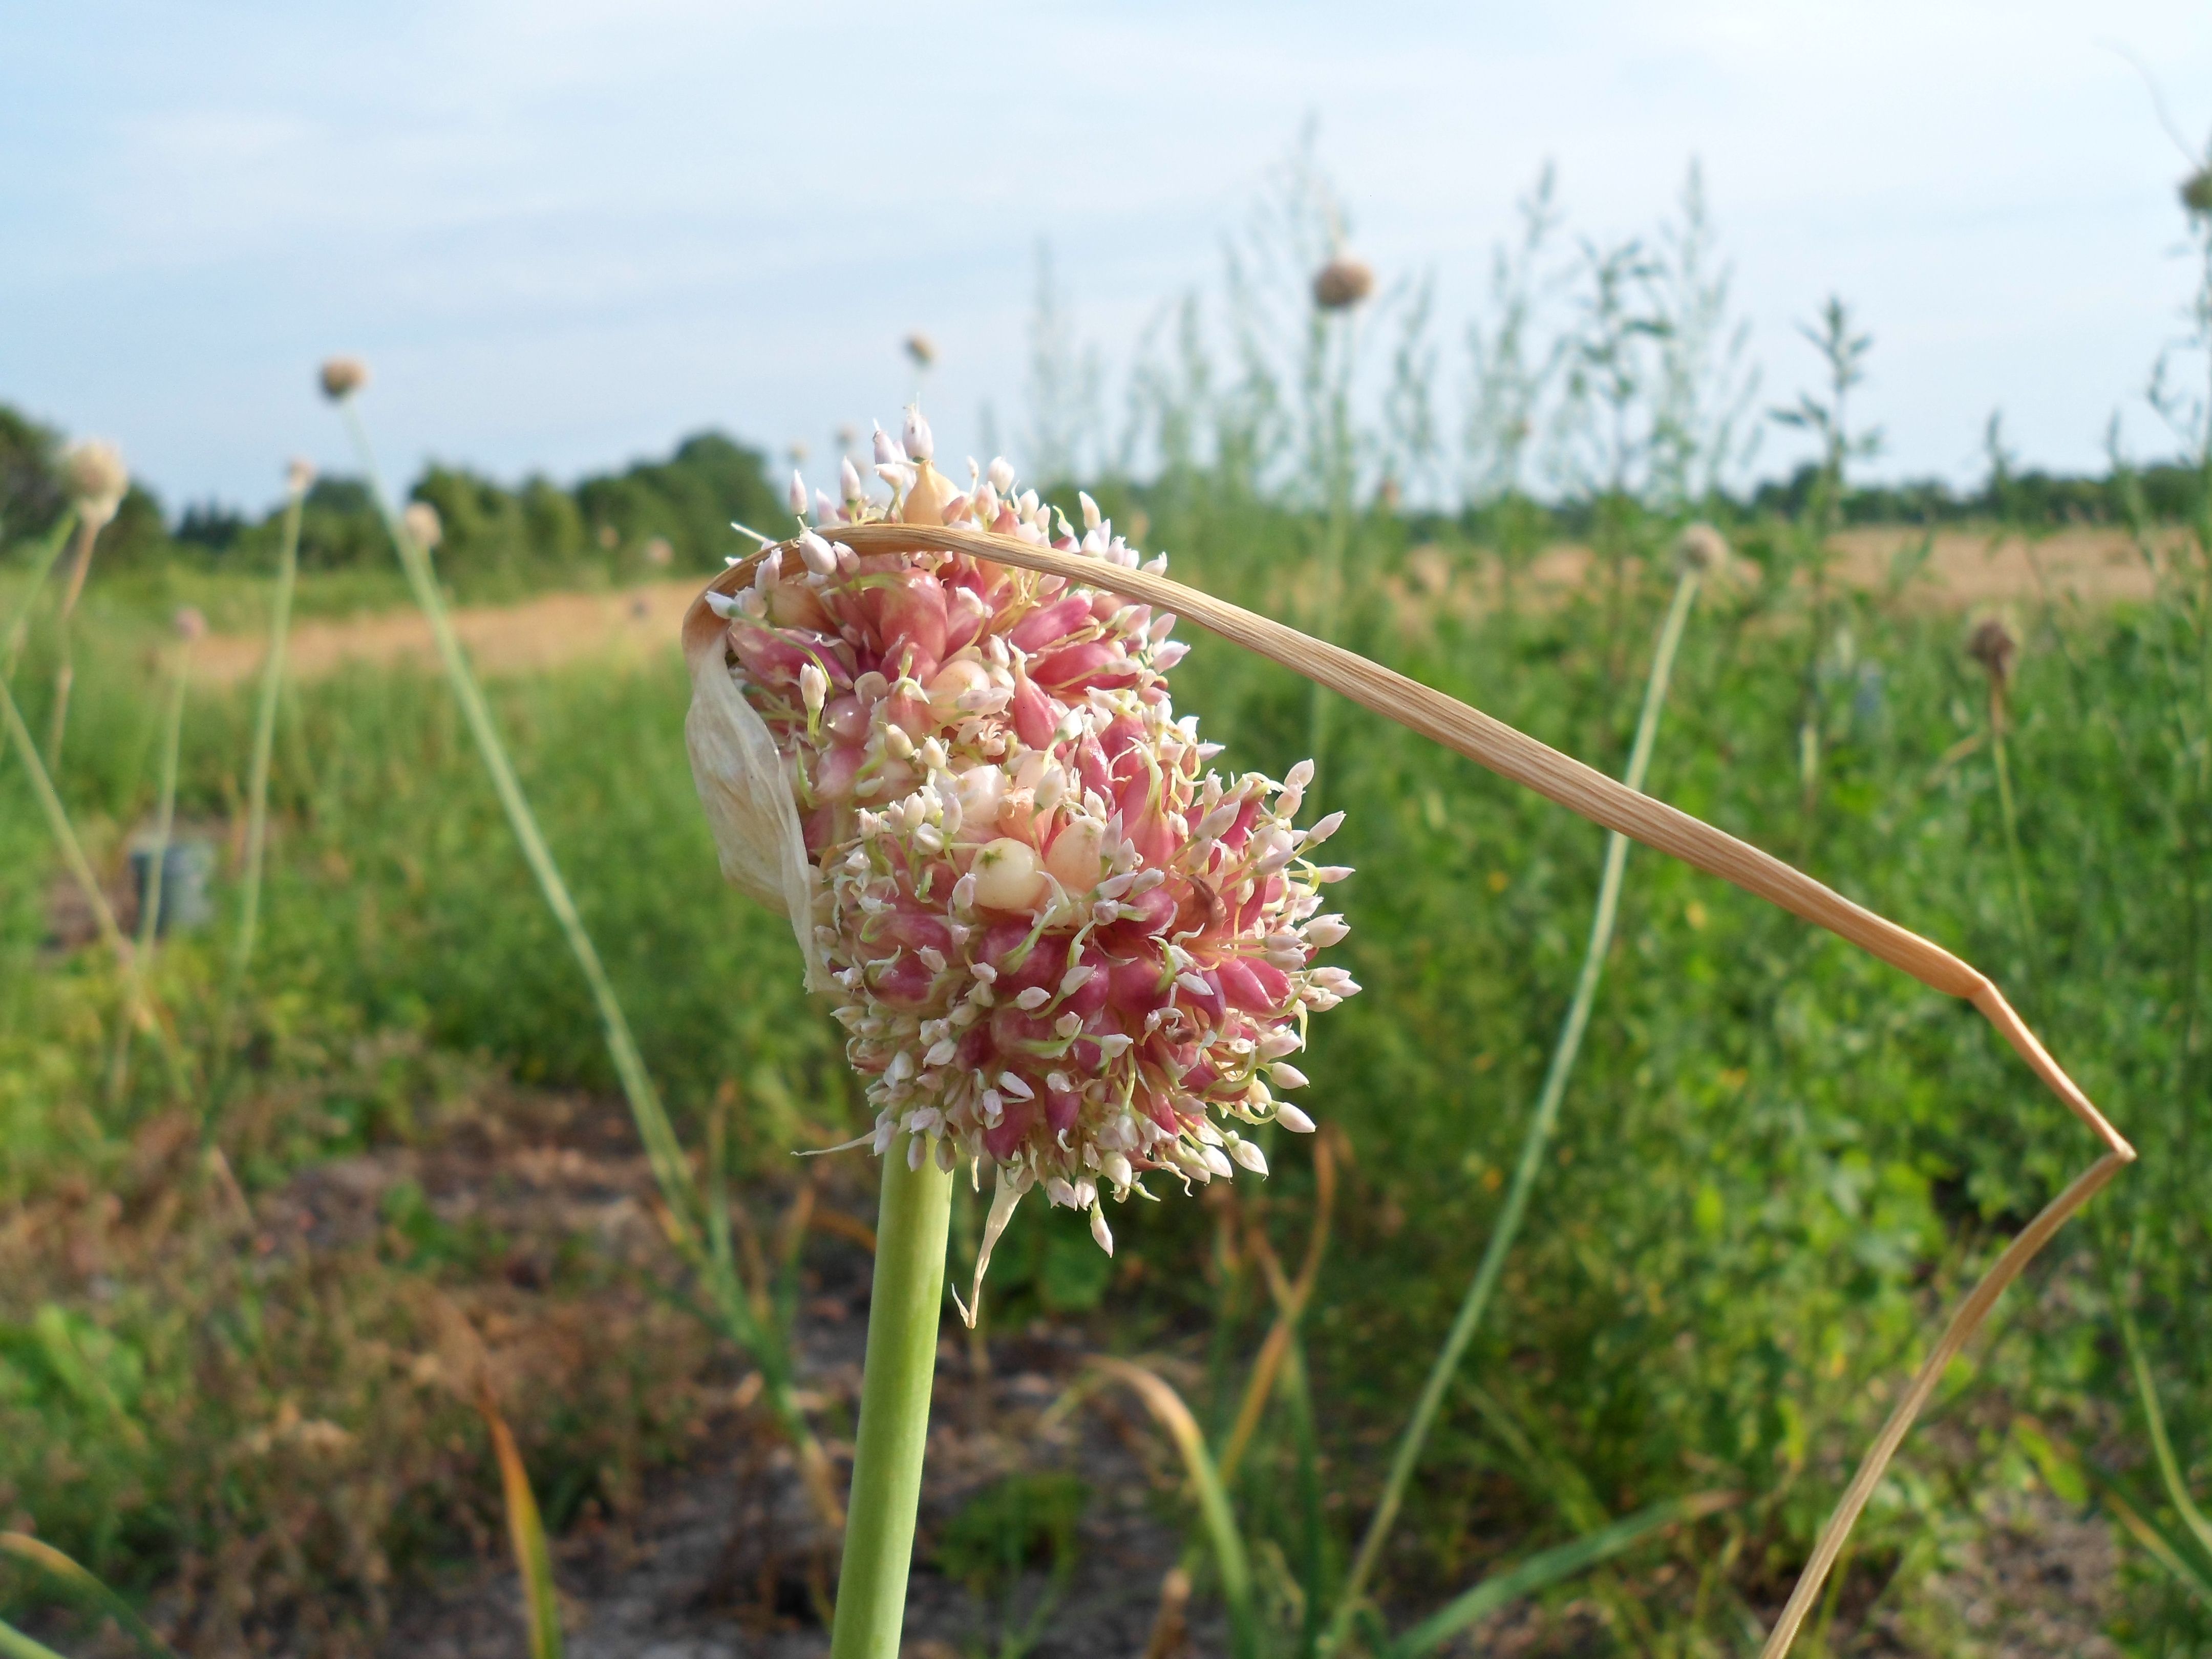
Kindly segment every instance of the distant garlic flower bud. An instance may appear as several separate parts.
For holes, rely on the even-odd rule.
[[[903,343],[904,349],[918,368],[926,370],[933,365],[937,356],[937,350],[933,342],[927,334],[918,331],[909,334]]]
[[[1208,770],[1215,749],[1175,714],[1164,670],[1182,653],[1168,617],[1096,588],[958,554],[918,550],[859,555],[811,532],[727,575],[686,623],[695,691],[688,731],[697,783],[730,880],[786,912],[817,983],[830,990],[872,1109],[877,1155],[994,1165],[999,1187],[984,1253],[1018,1196],[1032,1189],[1088,1216],[1100,1249],[1112,1248],[1100,1199],[1124,1199],[1148,1177],[1185,1187],[1266,1170],[1259,1147],[1232,1130],[1273,1121],[1310,1132],[1313,1120],[1272,1091],[1304,1082],[1285,1057],[1304,1047],[1304,1021],[1358,990],[1351,976],[1316,959],[1346,931],[1340,915],[1322,915],[1321,884],[1349,872],[1310,861],[1339,815],[1301,832],[1291,819],[1312,767],[1293,768],[1289,784]],[[1043,530],[1043,509],[1000,461],[965,495],[929,463],[930,435],[916,413],[907,429],[914,483],[906,503],[858,502],[854,518],[878,525],[924,504],[960,529]],[[1103,566],[1133,567],[1139,556],[1089,504],[1081,547]],[[878,434],[882,465],[899,452]]]
[[[1370,266],[1351,255],[1340,253],[1326,263],[1313,278],[1312,291],[1316,305],[1325,311],[1347,310],[1369,298],[1376,280]]]
[[[2185,210],[2194,217],[2212,218],[2212,167],[2205,167],[2191,173],[2179,187],[2179,196]]]
[[[665,537],[655,536],[647,540],[641,550],[642,556],[647,564],[656,568],[665,568],[672,564],[674,555],[673,544]]]
[[[179,608],[173,615],[173,626],[179,637],[188,641],[199,640],[209,631],[206,618],[198,608],[188,605]]]
[[[1675,556],[1680,566],[1704,575],[1718,573],[1727,567],[1732,553],[1726,537],[1712,525],[1697,520],[1685,527],[1675,544]]]
[[[842,452],[850,450],[858,440],[857,428],[849,422],[842,423],[836,428],[834,435]]]
[[[129,489],[129,471],[117,447],[101,440],[83,440],[71,445],[63,456],[62,469],[64,482],[81,520],[95,532],[113,520]]]
[[[368,369],[362,359],[341,355],[328,359],[321,366],[319,375],[320,388],[326,398],[333,401],[341,401],[366,385],[369,378]]]
[[[1980,621],[1970,633],[1966,647],[1968,655],[1980,665],[1995,686],[2001,690],[2007,686],[2018,649],[2018,641],[2002,617],[1990,615]]]
[[[316,470],[313,463],[304,459],[295,458],[288,464],[286,470],[286,483],[288,492],[294,496],[304,496],[313,486],[316,475]]]
[[[442,523],[436,508],[428,501],[416,501],[409,503],[401,514],[402,529],[418,548],[427,552],[436,548],[442,539]]]

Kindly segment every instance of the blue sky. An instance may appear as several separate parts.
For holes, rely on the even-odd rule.
[[[1547,158],[1575,227],[1606,237],[1646,228],[1698,158],[1773,401],[1813,374],[1793,327],[1832,289],[1851,301],[1876,340],[1863,410],[1889,437],[1880,472],[1976,476],[1981,425],[1996,406],[2031,462],[2093,467],[2111,417],[2133,404],[2188,288],[2173,189],[2185,165],[2117,43],[2154,67],[2185,134],[2212,131],[2212,8],[2165,0],[1488,5],[1203,4],[761,7],[690,0],[392,0],[371,5],[0,0],[0,397],[69,429],[111,436],[167,500],[270,501],[289,454],[343,460],[335,424],[311,392],[313,363],[342,349],[373,362],[372,420],[390,457],[566,475],[665,450],[680,434],[715,424],[774,447],[895,412],[912,386],[896,343],[920,327],[943,351],[929,393],[948,449],[973,446],[981,403],[1018,425],[1036,242],[1050,240],[1078,327],[1116,362],[1164,301],[1218,277],[1221,244],[1310,113],[1364,252],[1386,277],[1433,270],[1450,332],[1479,298],[1488,250]],[[2136,447],[2159,447],[2155,427],[2130,416]]]

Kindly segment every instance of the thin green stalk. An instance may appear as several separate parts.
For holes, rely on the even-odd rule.
[[[2003,691],[1993,677],[1990,686],[1990,716],[1992,757],[2021,934],[2023,960],[2030,969],[2038,936],[2019,834],[2014,793],[2010,784],[2005,736],[2006,715]]]
[[[33,574],[0,647],[0,679],[11,682],[39,597],[76,522],[74,512],[65,513],[33,559]]]
[[[233,1009],[248,969],[255,945],[265,860],[269,786],[277,714],[285,671],[290,616],[296,580],[298,550],[305,490],[295,485],[290,491],[283,526],[273,596],[268,650],[263,670],[248,781],[248,819],[245,851],[241,911],[220,1030],[228,1039]]]
[[[432,568],[429,556],[403,525],[384,486],[365,428],[349,398],[340,407],[411,591],[430,629],[442,665],[528,866],[582,971],[601,1019],[611,1060],[635,1115],[656,1181],[681,1228],[695,1241],[702,1236],[705,1219],[683,1151],[644,1063],[609,977],[530,806],[487,702],[466,659]]]
[[[0,1655],[6,1655],[8,1659],[64,1659],[58,1652],[3,1621],[0,1621]]]
[[[179,641],[165,720],[154,839],[150,847],[135,944],[125,967],[132,984],[125,1014],[118,1024],[107,1091],[111,1102],[120,1101],[127,1084],[133,1010],[143,1002],[144,988],[156,948],[167,857],[173,833],[183,721],[191,665],[191,640]]]
[[[57,651],[58,655],[50,736],[50,750],[46,763],[51,772],[59,772],[74,679],[74,613],[86,582],[100,530],[104,526],[84,519],[81,514],[77,515],[76,556],[57,618]]]
[[[1596,908],[1577,986],[1524,1137],[1514,1176],[1472,1283],[1422,1389],[1338,1602],[1324,1650],[1334,1652],[1348,1633],[1425,1442],[1462,1356],[1480,1325],[1520,1226],[1588,1024],[1613,930],[1630,842],[1614,831],[1608,837]],[[1625,781],[1630,790],[1640,790],[1650,763],[1674,659],[1699,583],[1695,568],[1683,568],[1658,636]]]
[[[2171,1442],[2141,1336],[2131,1312],[2124,1310],[2119,1316],[2124,1341],[2148,1427],[2155,1462],[2168,1498],[2191,1536],[2204,1553],[2208,1565],[2212,1565],[2212,1524],[2193,1500]]]
[[[402,522],[385,487],[365,428],[349,397],[339,404],[377,507],[507,817],[545,901],[582,971],[600,1018],[610,1057],[628,1101],[666,1210],[673,1242],[708,1287],[724,1334],[750,1349],[769,1380],[767,1394],[805,1469],[820,1471],[827,1462],[790,1388],[791,1365],[782,1332],[756,1321],[732,1272],[719,1268],[709,1244],[709,1208],[644,1062],[610,979],[530,806],[483,691],[470,667],[437,583],[429,556]],[[825,1482],[810,1479],[825,1521],[834,1526],[839,1518]]]
[[[166,1031],[147,1005],[141,985],[131,967],[132,946],[125,938],[78,840],[73,826],[4,678],[0,678],[0,715],[23,763],[53,837],[94,917],[97,930],[125,975],[126,994],[131,1000],[132,1018],[142,1024],[151,1024],[166,1043]]]
[[[926,1156],[919,1170],[908,1169],[905,1146],[895,1144],[884,1158],[865,1364],[844,1549],[832,1635],[831,1659],[897,1659],[913,1548],[933,1381],[953,1176]]]

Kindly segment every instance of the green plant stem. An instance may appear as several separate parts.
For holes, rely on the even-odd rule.
[[[416,602],[425,617],[446,673],[521,851],[586,979],[601,1020],[611,1060],[638,1122],[657,1183],[685,1231],[696,1238],[704,1221],[681,1146],[643,1061],[609,977],[526,799],[489,705],[466,659],[432,568],[429,555],[404,527],[383,483],[365,428],[349,398],[341,405],[377,505]]]
[[[2032,970],[2037,933],[2018,830],[2017,813],[2009,777],[2006,742],[2006,714],[2003,691],[1993,678],[1990,695],[1990,723],[1992,757],[2021,934],[2023,963]]]
[[[78,514],[76,525],[76,552],[57,618],[57,649],[58,656],[47,761],[49,771],[59,772],[74,678],[74,613],[86,582],[100,527]]]
[[[133,1012],[143,1002],[144,984],[156,950],[167,855],[173,836],[183,721],[191,666],[191,644],[189,639],[179,643],[165,718],[154,839],[150,847],[135,943],[125,969],[132,982],[125,1015],[118,1024],[107,1090],[111,1102],[120,1101],[127,1085]]]
[[[908,1168],[906,1144],[896,1141],[884,1158],[864,1373],[844,1548],[830,1659],[897,1659],[913,1547],[934,1374],[953,1176],[926,1156],[919,1170]]]
[[[1608,837],[1595,913],[1576,988],[1524,1137],[1513,1176],[1477,1271],[1420,1394],[1340,1595],[1323,1650],[1334,1652],[1346,1636],[1401,1504],[1403,1495],[1461,1358],[1480,1325],[1521,1224],[1593,1007],[1614,927],[1630,841],[1614,831]],[[1624,782],[1640,791],[1652,752],[1674,659],[1698,588],[1698,574],[1688,568],[1681,573],[1657,638],[1644,702]]]
[[[46,542],[33,558],[33,574],[15,616],[11,619],[3,642],[0,642],[0,679],[10,682],[27,635],[37,600],[76,522],[74,513],[66,513],[49,533]]]
[[[428,623],[448,680],[522,853],[586,980],[599,1016],[610,1057],[631,1110],[665,1209],[672,1240],[706,1284],[723,1334],[750,1350],[762,1366],[772,1408],[791,1439],[824,1520],[834,1527],[841,1518],[826,1481],[819,1478],[827,1462],[794,1397],[790,1357],[781,1329],[756,1318],[726,1255],[719,1258],[710,1245],[711,1212],[640,1052],[613,987],[524,793],[487,701],[467,661],[425,549],[408,532],[383,483],[367,431],[350,398],[340,406],[374,501],[412,592]]]
[[[137,1024],[152,1027],[168,1054],[167,1031],[149,1007],[142,983],[132,965],[132,946],[124,935],[75,833],[75,830],[4,678],[0,679],[0,717],[22,761],[58,849],[93,914],[97,930],[122,971],[131,1017]]]
[[[6,1655],[8,1659],[64,1659],[58,1652],[0,1620],[0,1655]]]
[[[2175,1456],[2142,1341],[2132,1313],[2124,1310],[2119,1316],[2124,1341],[2151,1438],[2154,1460],[2168,1498],[2200,1549],[2203,1550],[2207,1566],[2212,1568],[2212,1524],[2193,1500],[2179,1461]]]
[[[250,964],[256,941],[265,860],[269,787],[276,727],[285,670],[291,609],[296,584],[298,549],[305,494],[295,488],[288,501],[273,594],[269,647],[263,670],[248,780],[248,820],[244,857],[242,906],[220,1028],[227,1045],[234,1005]]]

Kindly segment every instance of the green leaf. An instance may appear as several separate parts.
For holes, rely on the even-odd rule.
[[[0,1553],[15,1557],[40,1569],[77,1599],[113,1619],[152,1659],[177,1659],[177,1656],[119,1594],[67,1554],[40,1540],[19,1532],[0,1532]],[[8,1650],[27,1655],[43,1654],[48,1650],[16,1632],[9,1632],[29,1646]]]
[[[1490,1576],[1401,1638],[1389,1650],[1388,1659],[1411,1659],[1435,1650],[1457,1632],[1510,1601],[1571,1577],[1622,1551],[1670,1524],[1708,1514],[1739,1501],[1734,1493],[1696,1494],[1653,1505],[1570,1542],[1540,1553],[1505,1571]]]

